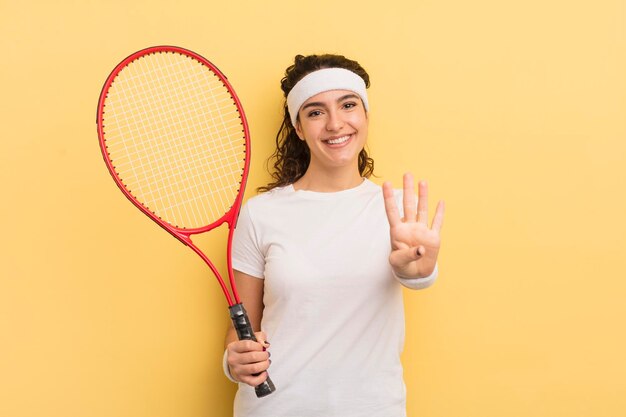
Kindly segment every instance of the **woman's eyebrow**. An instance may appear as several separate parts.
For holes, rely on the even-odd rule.
[[[359,99],[360,97],[356,94],[351,93],[340,97],[335,101],[338,103],[348,99]],[[324,107],[325,105],[324,103],[320,102],[311,102],[302,106],[301,110],[304,110],[310,107]]]
[[[324,107],[324,103],[320,102],[311,102],[302,106],[301,110],[304,110],[310,107]]]
[[[358,94],[351,93],[343,96],[338,99],[337,102],[340,102],[349,99],[360,99],[360,96],[356,95]]]

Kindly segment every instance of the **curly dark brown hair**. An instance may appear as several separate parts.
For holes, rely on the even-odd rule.
[[[267,167],[273,161],[273,172],[269,171],[273,179],[268,185],[257,188],[259,192],[265,192],[277,187],[289,185],[293,183],[303,176],[309,166],[310,158],[310,151],[305,141],[300,140],[292,123],[286,101],[284,107],[284,118],[276,136],[276,151],[268,158]],[[294,64],[288,67],[285,72],[285,76],[281,81],[281,88],[286,98],[289,93],[299,80],[311,72],[325,68],[342,68],[347,69],[357,74],[364,80],[367,89],[370,85],[369,75],[360,64],[341,55],[324,54],[322,55],[297,55],[294,60]],[[364,148],[359,152],[358,165],[360,175],[367,178],[373,174],[374,162],[368,155]]]

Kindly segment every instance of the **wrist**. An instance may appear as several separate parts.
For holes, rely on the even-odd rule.
[[[408,277],[398,273],[392,268],[392,272],[395,278],[404,286],[411,289],[421,289],[426,288],[432,285],[437,277],[438,273],[438,268],[437,264],[436,264],[431,274],[423,277],[419,276],[415,277]]]

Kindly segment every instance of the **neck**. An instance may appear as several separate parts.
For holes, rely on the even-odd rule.
[[[355,188],[364,181],[357,169],[318,170],[313,167],[309,166],[305,174],[297,181],[293,184],[294,190],[303,190],[319,192],[335,192]]]

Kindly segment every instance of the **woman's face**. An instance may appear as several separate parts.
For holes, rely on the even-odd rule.
[[[358,155],[365,145],[368,132],[368,119],[362,102],[358,94],[345,90],[332,90],[317,94],[306,101],[299,110],[296,131],[301,140],[305,140],[310,150],[311,158],[309,167],[324,168],[335,168],[353,165],[358,171]]]

